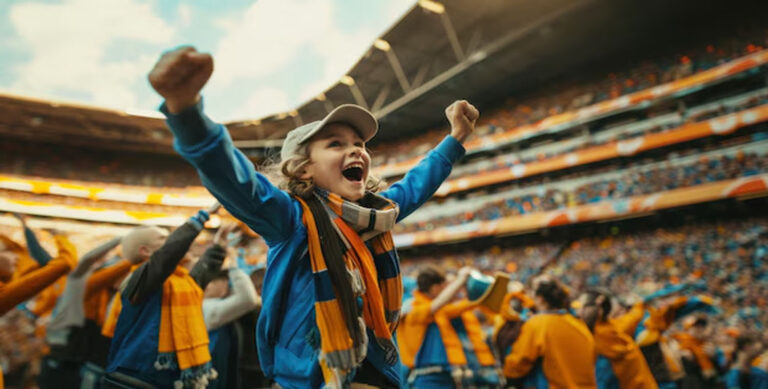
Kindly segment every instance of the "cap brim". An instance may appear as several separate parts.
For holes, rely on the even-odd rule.
[[[345,123],[354,128],[365,143],[375,136],[378,130],[378,123],[375,117],[367,110],[359,106],[351,104],[345,104],[336,108],[323,119],[314,129],[303,136],[298,142],[300,144],[307,142],[310,138],[316,134],[327,125],[331,123]]]

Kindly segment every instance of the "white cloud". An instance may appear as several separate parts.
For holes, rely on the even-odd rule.
[[[291,109],[307,101],[334,84],[346,73],[365,52],[380,33],[414,4],[416,0],[392,0],[387,2],[380,25],[367,25],[354,31],[345,31],[340,28],[344,20],[334,20],[334,5],[343,6],[343,2],[327,0],[259,0],[236,19],[220,20],[217,24],[226,31],[214,53],[217,67],[210,84],[214,89],[225,89],[245,79],[267,79],[270,75],[279,74],[284,67],[296,61],[303,61],[301,66],[321,69],[321,77],[287,93],[289,105],[284,109]],[[238,115],[249,115],[253,112],[238,112]],[[307,62],[316,57],[318,62]]]
[[[302,87],[298,94],[297,99],[298,104],[295,105],[297,106],[314,98],[331,86],[335,81],[340,78],[331,76],[329,77],[324,77],[308,84]]]
[[[17,65],[12,91],[28,95],[55,97],[62,92],[85,96],[94,104],[119,108],[135,107],[139,102],[134,90],[139,81],[143,82],[157,55],[150,55],[116,60],[107,57],[107,51],[115,45],[128,43],[135,44],[165,45],[171,41],[173,30],[155,13],[149,4],[142,4],[134,0],[66,0],[59,4],[25,3],[12,6],[10,14],[10,20],[15,32],[31,56],[30,61]]]
[[[178,8],[179,18],[180,23],[184,26],[189,26],[191,23],[193,15],[192,14],[192,9],[189,5],[185,4],[180,4]]]
[[[330,29],[314,46],[319,53],[324,53],[324,74],[321,78],[303,87],[298,96],[297,106],[313,98],[337,82],[366,52],[370,47],[372,42],[401,17],[409,9],[415,4],[415,0],[388,0],[386,4],[385,16],[382,20],[381,26],[372,26],[363,31],[359,31],[354,34],[345,34],[336,29]],[[373,104],[369,100],[368,104]]]
[[[368,49],[375,34],[373,33],[345,34],[337,30],[329,30],[324,34],[324,38],[314,43],[313,49],[320,53],[323,61],[317,65],[323,68],[322,77],[304,86],[299,92],[295,104],[297,106],[316,96],[337,82],[356,62]]]
[[[177,43],[176,29],[187,29],[197,16],[194,3],[178,5],[174,29],[151,7],[157,0],[59,0],[55,3],[21,2],[10,7],[9,20],[14,30],[13,41],[30,58],[12,65],[13,83],[4,87],[10,92],[41,97],[71,100],[73,96],[91,104],[121,109],[130,108],[152,109],[159,98],[146,85],[146,75],[162,51]],[[216,70],[208,86],[212,95],[224,96],[219,106],[213,104],[208,107],[229,119],[233,116],[251,118],[293,109],[334,84],[370,46],[374,39],[409,8],[416,0],[378,0],[386,2],[382,12],[353,30],[349,28],[349,21],[338,19],[339,11],[333,7],[345,7],[345,0],[258,0],[234,17],[216,22],[223,32],[216,38],[218,43],[213,52],[216,62]],[[320,76],[301,85],[281,86],[271,80],[277,75],[283,75],[287,67],[309,69]],[[226,98],[233,87],[257,91],[243,100],[231,101]],[[119,45],[127,45],[132,57],[126,54],[110,59],[113,53],[121,54]],[[195,37],[185,36],[185,40],[195,42]]]
[[[289,103],[288,95],[282,90],[274,88],[262,88],[257,90],[248,96],[245,101],[236,111],[242,116],[238,119],[249,119],[265,117],[272,114],[288,111],[293,108]]]
[[[250,7],[238,19],[222,20],[218,24],[226,30],[215,53],[216,69],[213,79],[223,87],[242,77],[258,77],[267,76],[278,71],[314,43],[332,27],[332,2],[324,0],[260,0]]]

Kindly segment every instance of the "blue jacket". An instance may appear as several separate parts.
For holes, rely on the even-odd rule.
[[[266,272],[262,291],[263,305],[257,327],[257,343],[263,372],[285,388],[318,388],[324,384],[318,362],[317,340],[312,336],[317,332],[314,314],[315,299],[310,262],[307,251],[307,233],[302,221],[301,205],[287,193],[272,185],[233,144],[224,126],[214,123],[202,113],[202,102],[177,115],[171,115],[161,106],[168,119],[168,124],[175,136],[174,148],[197,169],[204,185],[232,215],[244,222],[254,231],[263,237],[269,247]],[[451,172],[452,164],[463,156],[465,150],[456,139],[448,136],[402,179],[379,194],[396,202],[400,208],[399,221],[409,215],[430,198]],[[383,361],[383,353],[376,342],[369,342],[368,361],[395,384],[400,382],[399,363],[390,366]],[[369,332],[369,339],[375,338]]]
[[[217,378],[209,382],[207,389],[232,388],[237,386],[237,378],[229,374],[234,367],[235,370],[238,366],[238,361],[235,359],[229,360],[232,356],[232,347],[238,348],[237,338],[233,335],[234,329],[231,323],[209,332],[209,347],[211,355],[211,364],[218,374]]]
[[[123,306],[115,330],[115,334],[110,348],[109,361],[106,371],[111,372],[118,371],[159,387],[173,387],[175,381],[179,379],[181,373],[178,368],[166,370],[155,370],[154,365],[158,352],[158,340],[162,294],[162,290],[155,292],[145,303],[133,305],[126,296],[121,296]]]

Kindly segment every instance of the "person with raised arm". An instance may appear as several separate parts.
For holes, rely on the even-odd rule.
[[[14,278],[18,258],[25,254],[25,250],[21,245],[0,234],[0,317],[21,303],[33,297],[68,273],[77,264],[77,253],[75,248],[66,236],[60,234],[55,236],[55,241],[58,248],[58,255],[43,266],[27,272]]]
[[[190,271],[180,265],[194,240],[201,231],[210,214],[218,210],[218,204],[207,211],[201,210],[164,239],[162,246],[151,252],[148,260],[137,267],[123,283],[119,294],[120,310],[115,327],[104,382],[106,388],[133,387],[158,387],[201,388],[217,376],[211,366],[208,346],[209,342],[202,311],[203,290],[219,270],[226,253],[225,249],[217,245],[212,245]],[[151,251],[151,247],[140,246],[138,255],[145,255]],[[123,242],[132,238],[130,233]]]
[[[391,233],[394,224],[410,214],[430,198],[450,173],[452,166],[465,152],[462,144],[474,131],[479,111],[466,101],[456,101],[446,109],[446,116],[451,125],[451,133],[400,181],[381,191],[380,182],[371,175],[371,157],[365,146],[378,131],[378,122],[370,112],[356,105],[342,105],[333,110],[323,119],[305,124],[289,132],[282,145],[280,170],[282,183],[270,182],[234,145],[224,126],[215,123],[204,114],[200,92],[213,72],[213,58],[190,47],[182,47],[165,53],[149,74],[150,84],[165,100],[161,108],[175,137],[174,148],[197,169],[203,183],[230,213],[264,238],[269,248],[263,292],[263,305],[257,328],[260,361],[266,375],[285,388],[341,387],[359,385],[388,388],[400,387],[399,358],[393,335],[399,318],[402,290],[398,259]]]

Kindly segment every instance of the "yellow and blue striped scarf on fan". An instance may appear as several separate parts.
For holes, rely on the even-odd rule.
[[[316,324],[320,335],[320,362],[327,388],[343,387],[351,370],[359,366],[366,357],[368,339],[366,329],[372,330],[377,343],[385,353],[385,360],[391,364],[397,363],[397,351],[392,334],[396,327],[402,301],[402,285],[398,258],[390,232],[396,221],[400,208],[389,200],[371,193],[366,194],[359,204],[347,201],[335,194],[318,190],[307,200],[297,199],[303,208],[303,221],[307,229],[308,239],[308,249],[312,266],[315,297]],[[362,298],[362,313],[358,307],[358,298]]]
[[[217,372],[212,368],[208,335],[202,311],[203,291],[183,266],[177,266],[173,273],[163,282],[163,288],[158,339],[158,355],[154,365],[156,370],[178,369],[182,372],[180,379],[174,383],[175,388],[205,388],[209,380],[217,378]],[[122,307],[120,291],[113,300],[102,330],[103,335],[112,338]],[[139,266],[135,264],[130,271],[132,272]]]
[[[188,269],[178,265],[174,271],[163,284],[163,294],[162,298],[158,345],[158,356],[154,366],[158,370],[178,368],[182,371],[180,380],[175,382],[175,388],[207,388],[208,380],[217,378],[217,372],[212,368],[209,347],[209,339],[202,311],[203,291],[193,278],[189,276]]]

